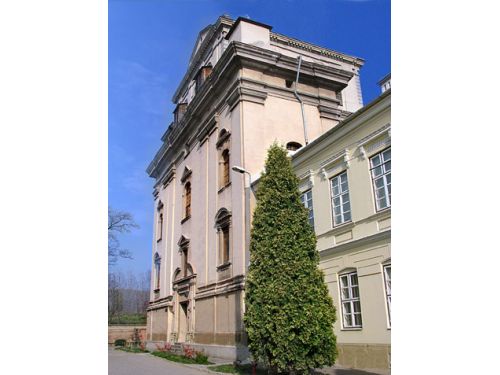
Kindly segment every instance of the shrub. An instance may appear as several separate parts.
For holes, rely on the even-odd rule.
[[[298,186],[298,180],[292,168],[291,163],[284,148],[275,144],[269,149],[264,172],[260,180],[257,192],[257,204],[254,215],[250,246],[250,263],[245,290],[245,301],[246,309],[244,320],[249,342],[249,348],[254,358],[264,363],[276,371],[302,372],[314,368],[333,365],[336,355],[336,339],[332,329],[335,318],[335,309],[324,280],[323,272],[319,268],[319,255],[316,249],[316,236],[308,221],[308,214],[301,201]]]
[[[207,364],[208,362],[208,356],[203,353],[204,352],[196,352],[195,358],[194,359],[196,363],[201,364]]]
[[[126,345],[126,340],[124,339],[117,339],[116,341],[115,339],[114,346],[118,346],[125,347]]]
[[[184,357],[191,359],[194,359],[196,355],[196,353],[195,349],[187,345],[184,345],[183,348]]]
[[[170,342],[166,342],[162,345],[159,344],[155,344],[158,351],[161,352],[171,352],[172,348],[172,344]]]

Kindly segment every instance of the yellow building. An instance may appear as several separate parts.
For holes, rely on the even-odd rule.
[[[387,89],[375,100],[353,114],[336,126],[293,154],[292,163],[299,177],[303,203],[309,210],[310,223],[314,226],[318,241],[317,246],[320,256],[320,268],[324,271],[326,280],[337,311],[337,321],[334,326],[339,352],[338,363],[349,367],[380,369],[390,367],[391,340],[391,249],[390,245],[391,227],[391,127],[390,119],[391,90]]]

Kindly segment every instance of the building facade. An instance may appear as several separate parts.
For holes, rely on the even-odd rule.
[[[364,60],[272,32],[272,26],[241,18],[235,21],[222,15],[216,22],[201,31],[191,56],[187,71],[173,97],[175,105],[174,119],[162,137],[163,143],[146,171],[154,180],[155,223],[152,257],[151,295],[148,310],[147,337],[150,345],[166,342],[186,342],[203,347],[208,354],[229,358],[242,358],[247,354],[242,319],[244,311],[244,282],[249,260],[249,220],[253,202],[248,187],[248,175],[232,172],[232,166],[240,166],[251,175],[257,175],[263,168],[268,147],[275,141],[286,145],[291,150],[298,149],[336,126],[349,115],[362,107],[362,101],[359,72]]]
[[[309,219],[317,235],[317,246],[320,256],[320,267],[323,271],[337,311],[337,320],[334,326],[339,354],[338,363],[345,366],[368,369],[390,369],[391,341],[391,134],[391,90],[387,89],[382,95],[306,146],[294,153],[292,163],[300,181],[303,204],[309,209]]]

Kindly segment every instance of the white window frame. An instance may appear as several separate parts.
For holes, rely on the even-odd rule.
[[[347,171],[343,171],[330,179],[331,201],[332,217],[333,227],[338,226],[342,224],[347,223],[352,221],[352,211],[349,190]],[[342,177],[345,176],[345,183],[347,187],[345,191],[342,191]],[[338,193],[335,195],[334,182],[338,180]],[[335,210],[338,206],[340,214],[337,216]],[[344,205],[348,203],[348,209],[344,211]],[[337,197],[339,201],[339,205],[334,204]],[[335,218],[340,215],[340,219],[338,222]],[[349,217],[345,218],[348,213]]]
[[[388,326],[390,329],[391,325],[391,264],[387,264],[383,265],[383,273],[385,290],[386,302],[388,317]],[[389,270],[389,272],[386,271]]]
[[[309,189],[301,194],[300,198],[302,202],[306,209],[308,209],[308,219],[310,224],[314,229],[314,211],[313,204],[312,189]],[[307,197],[309,194],[309,198]]]
[[[391,151],[391,148],[389,147],[370,157],[370,172],[376,208],[377,211],[385,210],[391,207],[391,192],[390,190],[391,182],[387,183],[387,176],[390,180],[391,172],[392,168],[387,171],[387,163],[392,161],[391,156],[387,159],[384,158],[384,154],[388,151]],[[374,165],[374,160],[378,156],[381,164]],[[375,176],[375,171],[379,166],[381,169],[381,173]],[[385,197],[386,205],[382,207],[380,203]],[[377,188],[376,184],[380,179],[382,182],[382,186],[378,187]],[[383,196],[378,197],[377,192],[379,191],[383,191]]]
[[[356,271],[347,273],[339,275],[339,286],[342,317],[342,325],[344,329],[362,329],[362,316],[360,299],[359,288],[359,280]],[[351,324],[348,324],[347,318],[349,315],[351,319]],[[359,316],[359,324],[356,324],[356,316]],[[359,311],[355,310],[356,302],[359,307]],[[357,283],[354,283],[353,276],[356,276]],[[347,293],[343,294],[344,289]]]

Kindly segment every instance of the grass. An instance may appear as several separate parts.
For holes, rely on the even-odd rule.
[[[205,365],[214,364],[211,362],[209,362],[206,356],[198,356],[194,358],[188,358],[184,356],[171,353],[167,352],[157,351],[150,353],[155,356],[163,358],[171,361],[188,364],[201,364]]]
[[[210,370],[224,373],[228,373],[241,375],[245,375],[252,374],[252,366],[251,364],[243,365],[223,364],[224,365],[212,366],[208,367]],[[260,375],[269,373],[265,370],[261,369],[257,369],[255,373]]]
[[[147,350],[143,350],[137,347],[130,347],[132,348],[126,347],[118,347],[115,349],[120,350],[127,352],[136,353],[145,353],[149,352]]]
[[[122,314],[124,315],[115,316],[109,319],[108,321],[108,325],[146,325],[146,315],[144,314]]]

